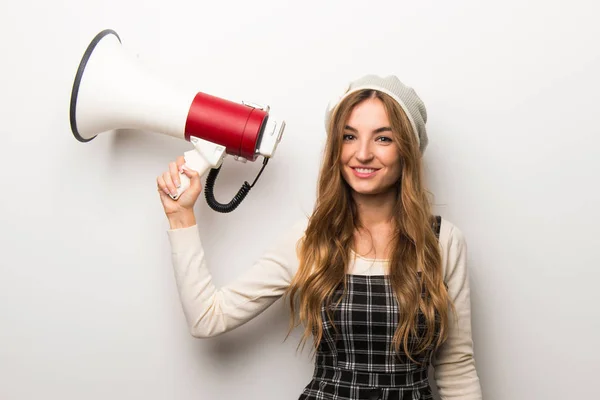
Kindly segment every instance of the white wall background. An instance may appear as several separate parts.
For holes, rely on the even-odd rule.
[[[4,195],[0,197],[0,398],[4,400],[44,399],[295,399],[309,380],[313,369],[307,352],[296,354],[298,332],[284,343],[288,320],[281,300],[252,322],[223,336],[203,341],[189,336],[175,288],[166,233],[167,225],[155,187],[155,177],[191,145],[167,136],[142,132],[112,132],[82,145],[70,133],[68,109],[71,86],[81,56],[94,34],[108,27],[118,31],[125,47],[178,83],[225,98],[267,103],[289,123],[281,146],[256,187],[238,210],[226,216],[212,212],[201,199],[196,212],[216,284],[234,279],[291,223],[312,209],[323,135],[323,109],[338,86],[365,73],[393,73],[415,88],[428,106],[430,145],[425,156],[430,187],[436,197],[437,211],[464,230],[469,245],[476,361],[486,400],[599,398],[595,386],[600,358],[600,299],[599,212],[600,130],[597,119],[600,100],[600,4],[593,0],[551,1],[301,1],[262,0],[241,2],[127,0],[2,2],[0,16],[0,157]],[[223,200],[258,171],[260,163],[245,166],[228,159],[216,190]]]

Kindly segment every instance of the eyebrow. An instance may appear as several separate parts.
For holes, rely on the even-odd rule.
[[[374,134],[376,134],[384,132],[390,132],[392,131],[391,127],[382,127],[377,129],[372,132]],[[346,125],[345,128],[345,130],[352,131],[350,132],[358,133],[357,129],[354,128],[348,125]]]

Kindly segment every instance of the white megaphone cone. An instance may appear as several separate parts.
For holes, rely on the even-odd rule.
[[[161,133],[189,141],[194,144],[195,149],[184,153],[186,165],[201,175],[212,168],[204,188],[208,204],[217,211],[228,212],[236,208],[253,185],[246,182],[236,197],[227,206],[214,201],[212,188],[225,154],[229,154],[241,161],[254,161],[259,154],[265,158],[264,165],[273,156],[285,128],[285,121],[275,121],[269,114],[269,106],[263,107],[248,103],[236,103],[193,90],[179,90],[166,83],[148,70],[132,55],[124,51],[118,34],[112,30],[104,30],[97,35],[88,46],[80,63],[73,85],[70,106],[70,120],[72,133],[80,142],[88,142],[100,133],[118,129],[137,129]],[[182,173],[181,186],[175,199],[189,186],[189,178]]]

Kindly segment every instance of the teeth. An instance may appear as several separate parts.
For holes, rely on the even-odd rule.
[[[375,171],[375,169],[358,168],[355,168],[356,171],[360,173],[371,173]]]

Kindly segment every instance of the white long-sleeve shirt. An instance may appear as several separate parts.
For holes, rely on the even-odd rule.
[[[302,220],[296,224],[236,280],[220,288],[216,288],[206,264],[204,251],[197,226],[167,231],[172,251],[173,267],[182,307],[191,333],[194,337],[203,338],[216,336],[240,326],[260,314],[284,294],[299,266],[295,245],[304,234],[308,220]],[[442,219],[439,241],[441,249],[444,280],[448,287],[449,295],[456,309],[456,317],[450,312],[449,334],[448,339],[433,357],[434,375],[442,400],[480,400],[482,396],[474,359],[471,326],[470,292],[467,265],[467,246],[462,232],[449,221]],[[348,269],[349,274],[370,275],[381,275],[387,272],[387,260],[366,259],[357,255]]]

